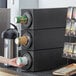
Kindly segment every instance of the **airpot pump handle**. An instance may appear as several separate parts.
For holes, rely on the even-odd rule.
[[[18,31],[17,27],[12,23],[9,24],[11,25]]]

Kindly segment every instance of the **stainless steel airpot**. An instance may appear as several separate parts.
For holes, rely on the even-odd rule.
[[[17,45],[15,43],[15,38],[19,37],[18,36],[18,32],[17,27],[13,24],[10,25],[14,26],[14,28],[10,28],[2,32],[2,37],[4,40],[4,57],[12,59],[10,58],[12,58],[16,57],[17,47]],[[6,64],[5,64],[6,66],[8,65]]]

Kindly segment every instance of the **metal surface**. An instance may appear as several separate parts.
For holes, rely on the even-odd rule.
[[[14,48],[13,47],[14,43],[13,45],[13,39],[4,39],[4,57],[9,58],[9,59],[13,58],[13,54]]]
[[[5,58],[9,58],[9,59],[13,58],[14,54],[13,56],[14,52],[13,54],[14,50],[13,46],[14,48],[13,39],[4,39],[4,56]],[[6,64],[5,64],[6,66],[8,65]]]
[[[10,21],[10,10],[9,9],[1,8],[0,9],[0,56],[3,56],[4,52],[4,43],[2,38],[1,37],[2,32],[6,29],[10,27],[10,23],[9,25]]]

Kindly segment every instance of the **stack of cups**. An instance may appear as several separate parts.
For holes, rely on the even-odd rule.
[[[28,61],[27,57],[18,57],[16,62],[18,66],[19,65],[27,65],[28,63]]]

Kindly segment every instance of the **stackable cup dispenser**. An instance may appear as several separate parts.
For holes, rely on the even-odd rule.
[[[20,47],[21,47],[21,50],[19,50],[19,57],[23,57],[26,56],[28,57],[27,61],[28,61],[27,65],[21,68],[27,71],[38,71],[49,70],[57,68],[62,65],[66,64],[67,63],[66,59],[62,58],[63,49],[64,41],[65,37],[64,39],[64,34],[66,23],[67,8],[53,8],[51,9],[21,9],[21,16],[20,16],[16,18],[16,22],[21,24],[21,29],[18,31],[21,31],[21,36],[15,39],[15,43]]]

